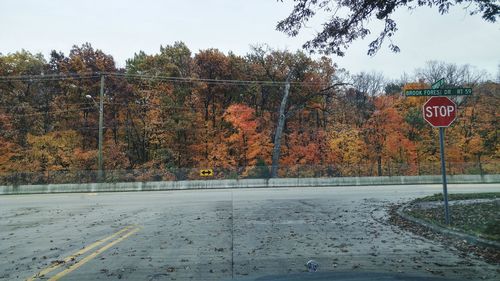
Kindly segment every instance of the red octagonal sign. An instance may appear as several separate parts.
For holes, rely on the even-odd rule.
[[[457,106],[453,101],[446,97],[436,96],[437,97],[432,97],[424,104],[423,109],[423,115],[425,120],[430,124],[435,127],[447,127],[451,125],[456,118]]]

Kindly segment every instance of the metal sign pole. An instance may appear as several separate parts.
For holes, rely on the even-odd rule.
[[[440,126],[439,131],[440,146],[441,166],[442,175],[443,187],[443,192],[445,208],[445,222],[448,226],[450,223],[449,211],[448,200],[447,187],[446,170],[445,163],[444,142],[444,128]]]
[[[451,222],[449,211],[446,171],[445,163],[444,140],[444,128],[450,126],[456,118],[457,104],[445,96],[454,95],[472,95],[472,88],[441,88],[445,83],[444,77],[443,78],[433,83],[430,89],[408,90],[404,91],[406,96],[433,96],[423,105],[423,117],[428,123],[434,127],[439,127],[440,154],[441,158],[441,167],[443,187],[443,193],[445,209],[445,222],[448,226]]]

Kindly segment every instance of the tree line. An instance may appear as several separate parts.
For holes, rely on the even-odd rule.
[[[387,81],[381,73],[367,72],[351,74],[340,68],[328,57],[313,58],[301,52],[274,50],[264,46],[255,46],[245,57],[208,48],[194,53],[182,41],[162,47],[157,54],[136,53],[123,68],[117,67],[112,57],[88,44],[73,47],[68,55],[53,50],[49,58],[23,50],[15,53],[0,56],[0,182],[7,183],[83,182],[96,180],[97,161],[100,79],[104,76],[103,147],[105,176],[107,181],[200,179],[199,169],[207,168],[215,170],[215,178],[417,175],[439,174],[438,132],[423,120],[420,108],[427,98],[403,96],[404,89],[428,88],[436,79],[445,78],[450,87],[467,86],[473,88],[473,96],[454,97],[459,107],[459,116],[454,125],[446,130],[446,147],[449,173],[499,173],[498,112],[500,101],[499,83],[488,79],[486,74],[466,65],[462,66],[433,61],[396,81]]]

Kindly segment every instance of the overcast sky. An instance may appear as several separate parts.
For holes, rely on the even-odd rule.
[[[83,1],[63,0],[24,0],[8,1],[0,2],[0,52],[5,54],[24,49],[35,53],[40,52],[47,56],[54,49],[63,52],[67,55],[72,45],[88,42],[114,57],[118,66],[125,66],[125,60],[141,49],[149,54],[158,52],[160,45],[167,45],[177,41],[184,41],[194,53],[201,49],[217,48],[226,53],[230,50],[239,55],[247,54],[250,45],[266,43],[274,48],[296,50],[320,28],[321,16],[316,20],[296,38],[290,38],[275,30],[276,23],[287,16],[293,7],[292,1],[286,0],[282,3],[275,0],[194,0],[175,1],[147,0],[138,1],[122,0],[87,0]],[[396,15],[399,30],[393,40],[402,49],[400,54],[391,53],[385,45],[374,58],[366,55],[367,46],[373,37],[353,45],[343,58],[332,56],[334,62],[354,73],[362,71],[380,71],[390,78],[398,78],[403,72],[412,73],[415,68],[423,66],[427,60],[439,60],[460,64],[470,64],[488,72],[493,76],[497,75],[500,62],[500,23],[486,23],[478,16],[471,16],[461,7],[455,7],[449,15],[441,16],[433,9],[423,8],[412,12],[402,11]],[[378,30],[371,30],[375,35]]]

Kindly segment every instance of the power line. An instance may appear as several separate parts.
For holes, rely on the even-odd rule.
[[[55,114],[69,112],[79,111],[89,109],[93,109],[96,107],[92,106],[94,107],[86,107],[73,109],[67,110],[52,111],[42,112],[31,113],[23,114],[18,114],[6,113],[9,115],[17,117],[28,116],[33,116],[49,114]]]
[[[169,128],[165,128],[157,127],[151,126],[153,127],[149,127],[149,133],[175,132],[187,131],[190,132],[207,132],[207,134],[212,134],[213,132],[220,133],[234,133],[241,129],[234,129],[222,127],[211,128],[208,132],[206,127],[195,127]],[[53,132],[57,132],[71,130],[79,130],[96,131],[99,129],[94,126],[80,126],[78,127],[73,127],[66,129],[60,128],[60,130],[54,130],[49,132],[49,133]],[[121,125],[115,127],[121,132],[127,130],[127,126]],[[317,128],[301,127],[296,130],[311,131]],[[2,132],[18,132],[18,130],[14,130],[10,129],[11,130],[5,130]],[[110,130],[114,128],[113,126],[106,126],[103,128]]]
[[[116,105],[125,106],[129,108],[137,107],[141,107],[156,108],[168,110],[169,109],[193,110],[203,110],[207,109],[207,108],[199,106],[171,106],[167,105],[149,104],[128,103],[106,103],[104,104],[112,105]],[[249,108],[237,110],[240,112],[247,111],[257,111],[257,110],[251,107],[247,107]],[[228,108],[225,108],[221,107],[220,109],[227,111]],[[208,107],[208,109],[212,109],[212,107]]]
[[[187,82],[185,83],[203,82],[211,84],[222,84],[245,85],[253,85],[257,84],[271,86],[282,86],[288,83],[298,85],[325,85],[329,83],[317,81],[292,81],[288,82],[284,81],[262,80],[249,80],[227,79],[212,79],[208,78],[188,77],[174,77],[168,76],[137,74],[115,73],[103,73],[109,75],[129,78],[146,79],[150,79],[163,81],[176,82]]]
[[[68,80],[71,79],[88,79],[101,77],[99,73],[71,73],[69,74],[51,74],[29,75],[3,76],[0,76],[0,82],[23,81],[23,82],[46,81]]]
[[[39,104],[35,105],[27,104],[20,104],[18,105],[4,106],[0,106],[0,109],[16,109],[29,108],[27,107],[34,109],[39,110],[42,108],[46,107],[45,104]],[[83,102],[81,103],[66,103],[58,105],[60,106],[67,106],[84,105],[88,105],[92,103],[90,102]],[[53,107],[52,100],[48,106],[49,107]],[[104,104],[111,104],[106,102],[105,102]]]
[[[137,79],[146,79],[167,82],[194,83],[198,82],[207,84],[230,85],[248,86],[251,85],[278,86],[282,86],[288,83],[295,85],[329,85],[329,83],[320,81],[292,81],[288,82],[284,81],[264,80],[251,80],[229,79],[216,79],[193,77],[177,77],[156,75],[136,74],[131,74],[115,72],[96,72],[92,73],[81,73],[59,74],[24,75],[10,76],[0,76],[0,82],[19,81],[47,81],[71,79],[87,79],[100,77],[101,75]]]

